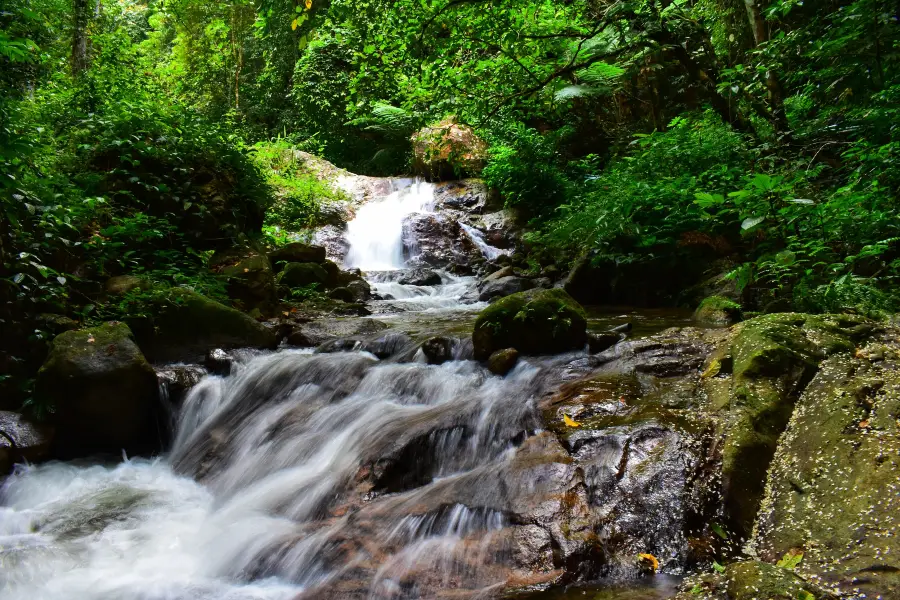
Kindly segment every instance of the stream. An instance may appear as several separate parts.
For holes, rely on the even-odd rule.
[[[493,597],[523,576],[518,555],[527,515],[538,514],[534,499],[548,495],[550,485],[523,456],[545,437],[539,400],[595,367],[584,352],[523,359],[505,378],[492,375],[482,364],[464,358],[430,366],[419,354],[411,361],[381,360],[363,351],[319,354],[285,347],[278,352],[250,353],[226,377],[208,376],[192,389],[179,410],[171,450],[157,458],[19,466],[0,491],[0,596],[5,600],[300,600],[306,598],[388,599]],[[415,245],[403,240],[403,219],[432,209],[432,185],[412,181],[387,196],[363,206],[346,230],[349,249],[344,266],[362,268],[380,299],[372,303],[373,318],[416,339],[438,334],[466,338],[483,303],[460,303],[477,279],[441,272],[440,286],[400,285],[393,276],[415,253]],[[601,331],[628,321],[636,338],[689,322],[690,314],[608,309],[590,312],[589,328]],[[632,586],[549,592],[536,598],[664,598],[673,593],[679,578],[660,578],[649,587]],[[466,232],[489,260],[505,252],[488,245],[478,232]]]

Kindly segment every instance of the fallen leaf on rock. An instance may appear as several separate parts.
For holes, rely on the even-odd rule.
[[[579,427],[580,423],[577,422],[567,415],[565,414],[563,415],[564,419],[564,423],[569,427]]]

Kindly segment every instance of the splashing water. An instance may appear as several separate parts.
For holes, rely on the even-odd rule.
[[[5,483],[0,512],[0,594],[6,600],[289,600],[344,585],[360,592],[337,597],[384,598],[419,597],[404,585],[453,586],[477,591],[503,582],[494,565],[505,527],[505,487],[496,485],[497,475],[511,460],[515,438],[537,425],[533,400],[539,370],[524,364],[506,379],[490,377],[477,363],[458,361],[439,366],[383,363],[364,353],[325,355],[284,353],[258,357],[229,378],[209,377],[192,390],[181,413],[174,449],[167,461],[128,461],[116,466],[47,465],[22,469]]]
[[[399,269],[404,266],[403,245],[403,220],[411,214],[431,211],[434,201],[434,184],[416,180],[412,185],[402,188],[379,200],[370,202],[362,206],[354,219],[347,224],[346,238],[350,246],[344,264],[349,268],[359,268],[364,270],[383,271]]]

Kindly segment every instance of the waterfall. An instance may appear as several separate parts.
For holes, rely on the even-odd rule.
[[[360,208],[354,219],[347,224],[346,238],[349,244],[349,250],[344,264],[349,268],[359,268],[363,270],[380,271],[395,270],[404,267],[403,242],[403,220],[411,214],[432,210],[434,200],[434,184],[416,180],[409,186],[396,190],[384,198],[367,203]]]

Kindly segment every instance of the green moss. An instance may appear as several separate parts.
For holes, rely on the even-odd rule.
[[[321,265],[314,263],[288,263],[278,277],[278,283],[290,288],[298,288],[316,284],[324,287],[329,282],[329,274]]]
[[[475,323],[473,337],[476,359],[485,360],[495,351],[506,348],[514,348],[525,354],[551,354],[582,347],[586,342],[586,316],[583,308],[562,289],[532,290],[507,296],[482,311]]]
[[[694,315],[694,319],[702,323],[714,325],[729,325],[739,321],[743,318],[741,305],[725,297],[715,295],[705,298],[699,305]]]
[[[745,561],[729,564],[726,571],[728,599],[733,600],[815,600],[825,597],[821,592],[788,570],[758,561]]]

